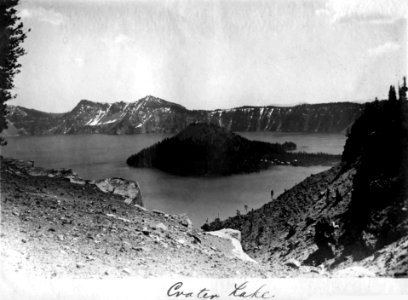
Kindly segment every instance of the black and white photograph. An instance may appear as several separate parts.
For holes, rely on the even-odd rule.
[[[408,0],[134,0],[0,0],[0,293],[7,299],[332,299],[388,299],[408,297],[408,84],[407,80]]]

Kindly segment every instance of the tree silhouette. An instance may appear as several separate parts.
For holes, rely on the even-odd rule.
[[[391,101],[397,101],[396,91],[394,86],[391,85],[389,91],[388,99]]]
[[[21,47],[21,44],[27,36],[23,30],[23,23],[19,21],[21,18],[17,16],[17,11],[15,8],[18,3],[18,0],[2,0],[0,3],[0,133],[7,128],[6,113],[7,115],[6,102],[14,98],[12,91],[14,87],[14,76],[20,72],[21,64],[18,63],[18,58],[25,54],[25,50]],[[0,136],[0,145],[5,145],[6,141]]]
[[[404,75],[403,80],[403,84],[400,88],[399,86],[399,99],[400,101],[404,101],[407,100],[407,92],[408,90],[406,82],[406,78]]]

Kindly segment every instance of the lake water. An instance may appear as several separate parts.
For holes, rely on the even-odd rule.
[[[257,208],[270,201],[270,190],[273,189],[276,196],[310,175],[326,170],[328,167],[321,166],[307,167],[277,166],[270,169],[257,173],[215,178],[190,178],[174,176],[154,169],[138,169],[128,167],[125,162],[128,156],[169,136],[164,134],[115,135],[72,135],[8,137],[8,146],[0,148],[2,155],[22,159],[34,160],[36,165],[48,168],[70,168],[76,171],[83,179],[96,179],[110,177],[120,177],[137,181],[141,187],[144,204],[149,209],[156,209],[170,213],[187,213],[196,227],[202,226],[208,217],[210,221],[218,216],[222,219],[236,214],[237,209],[244,213],[244,206],[248,205],[249,209]],[[345,136],[338,134],[291,134],[260,132],[254,133],[240,133],[248,139],[275,142],[293,141],[298,145],[298,151],[315,152],[325,152],[339,155],[342,151],[345,141]]]

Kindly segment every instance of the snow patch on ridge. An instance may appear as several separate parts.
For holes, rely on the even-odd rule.
[[[99,123],[98,125],[104,125],[113,123],[119,121],[116,119],[112,119],[114,120],[111,120],[104,122]]]
[[[99,111],[95,118],[92,119],[88,121],[85,125],[94,126],[96,126],[102,118],[104,116],[104,112],[103,111]]]

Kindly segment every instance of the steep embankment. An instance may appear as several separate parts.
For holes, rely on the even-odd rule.
[[[339,161],[339,156],[326,154],[292,153],[286,150],[296,148],[295,143],[287,142],[282,144],[251,141],[214,124],[196,123],[190,125],[173,137],[166,139],[131,156],[127,160],[128,165],[135,167],[144,167],[157,168],[170,173],[185,176],[217,176],[260,171],[274,165],[305,165],[322,164],[331,165]]]
[[[314,239],[316,225],[320,219],[327,217],[332,222],[337,222],[336,217],[347,209],[351,196],[352,181],[355,173],[352,169],[342,175],[340,165],[327,171],[309,177],[299,184],[285,192],[276,199],[266,204],[262,208],[252,211],[247,214],[233,217],[223,221],[217,220],[202,227],[207,230],[217,230],[222,227],[239,229],[242,234],[242,243],[245,250],[251,255],[264,262],[281,263],[293,258],[303,261],[314,251],[316,246]]]
[[[408,276],[408,257],[404,254],[408,249],[407,239],[408,227],[408,101],[377,101],[367,105],[362,115],[354,124],[347,140],[341,164],[325,172],[312,176],[259,209],[244,215],[233,217],[223,221],[217,220],[202,227],[209,231],[225,227],[241,229],[243,247],[249,253],[262,261],[272,264],[284,262],[291,259],[296,259],[304,265],[320,265],[333,269],[355,264],[367,267],[378,275],[395,276]]]
[[[307,104],[290,107],[279,107],[275,106],[255,107],[250,106],[228,109],[208,111],[200,110],[189,110],[180,105],[151,96],[147,96],[135,102],[128,103],[118,102],[110,104],[81,100],[72,111],[61,114],[50,114],[18,106],[9,108],[9,114],[7,118],[14,134],[25,135],[97,133],[112,134],[126,134],[160,132],[176,133],[190,124],[196,122],[203,122],[216,124],[232,131],[254,131],[328,133],[336,133],[345,132],[361,112],[363,105],[355,103],[345,103]]]

